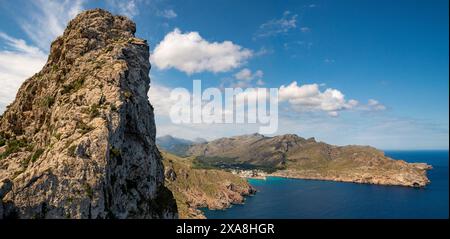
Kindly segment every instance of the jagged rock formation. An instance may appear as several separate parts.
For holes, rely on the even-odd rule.
[[[25,82],[18,91],[15,101],[10,105],[0,119],[0,217],[39,218],[172,218],[177,216],[176,206],[172,194],[164,185],[164,172],[160,154],[155,144],[155,129],[153,109],[148,100],[147,93],[149,89],[149,47],[145,41],[135,37],[136,25],[125,17],[112,15],[104,10],[96,9],[83,12],[69,23],[63,35],[53,42],[48,60],[43,69]]]
[[[383,152],[368,146],[334,146],[322,142],[318,142],[313,138],[305,139],[293,134],[267,137],[257,134],[218,139],[207,143],[193,145],[188,150],[189,155],[197,156],[196,163],[208,167],[234,168],[249,169],[256,168],[268,171],[269,175],[295,178],[328,180],[361,183],[421,187],[426,186],[429,182],[425,172],[432,167],[424,163],[410,163],[400,160],[394,160],[385,156]]]
[[[229,207],[233,204],[242,204],[245,200],[245,196],[253,195],[256,191],[245,179],[226,171],[213,169],[200,169],[195,167],[192,163],[193,158],[181,158],[175,155],[162,151],[163,158],[163,162],[165,166],[166,185],[172,191],[177,202],[178,210],[180,218],[189,219],[201,219],[205,218],[204,213],[197,208],[221,209],[225,209]]]

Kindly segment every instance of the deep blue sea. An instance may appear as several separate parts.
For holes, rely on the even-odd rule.
[[[206,218],[277,218],[320,219],[397,219],[410,218],[414,219],[423,218],[449,218],[449,151],[386,151],[387,155],[395,159],[402,159],[409,162],[425,162],[435,167],[427,173],[432,183],[423,189],[392,186],[368,185],[348,183],[280,178],[272,177],[265,180],[258,180],[250,179],[249,181],[258,191],[255,196],[248,197],[244,205],[235,205],[231,208],[224,210],[204,210]]]

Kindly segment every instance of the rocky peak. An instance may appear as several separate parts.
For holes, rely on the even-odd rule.
[[[86,11],[80,14],[72,20],[69,23],[63,35],[57,38],[52,44],[49,59],[47,64],[53,64],[70,65],[74,63],[76,59],[81,59],[79,58],[88,52],[103,48],[109,45],[119,42],[133,41],[136,28],[135,24],[132,21],[125,17],[119,16],[114,16],[108,12],[100,9]],[[141,42],[145,45],[145,40]]]
[[[25,82],[20,88],[14,101],[0,118],[0,181],[3,185],[0,206],[0,217],[41,218],[162,218],[176,217],[176,206],[171,193],[164,186],[164,172],[160,154],[155,144],[155,128],[153,110],[147,96],[150,81],[148,74],[150,69],[149,56],[149,47],[145,41],[135,37],[136,25],[125,17],[113,15],[103,10],[96,9],[83,12],[71,21],[64,33],[53,42],[48,60],[43,69]]]

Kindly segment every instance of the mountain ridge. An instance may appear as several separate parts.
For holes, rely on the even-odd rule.
[[[323,142],[318,142],[313,138],[306,139],[294,134],[290,134],[268,137],[258,134],[251,134],[213,140],[207,143],[193,145],[187,150],[187,155],[196,156],[197,165],[208,167],[248,169],[261,169],[267,171],[264,175],[295,178],[339,181],[348,182],[416,187],[423,187],[430,183],[425,172],[433,167],[424,163],[410,163],[400,160],[395,160],[385,156],[384,152],[370,146],[360,146],[356,145],[340,146],[330,145]]]

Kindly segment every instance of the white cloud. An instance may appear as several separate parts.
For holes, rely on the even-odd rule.
[[[285,11],[280,19],[273,19],[261,25],[260,25],[259,29],[256,34],[257,37],[265,37],[274,36],[280,34],[287,33],[289,30],[294,29],[297,27],[297,19],[298,15],[297,14],[293,14],[289,11]]]
[[[263,71],[262,70],[258,70],[254,72],[247,68],[244,68],[233,75],[233,77],[227,77],[222,79],[221,81],[220,88],[246,88],[260,86],[264,85],[266,83],[261,79],[264,75]]]
[[[26,6],[30,8],[25,17],[22,14],[17,20],[21,28],[29,38],[33,44],[31,45],[22,39],[15,38],[5,33],[0,32],[0,39],[6,48],[0,50],[0,81],[2,85],[0,89],[0,112],[4,111],[6,106],[13,101],[17,91],[23,81],[30,77],[41,69],[47,60],[46,52],[49,50],[51,42],[58,36],[62,34],[67,23],[83,9],[84,0],[70,0],[53,1],[35,0]]]
[[[197,73],[206,71],[215,72],[225,72],[238,67],[245,63],[247,59],[253,55],[252,51],[235,44],[230,41],[218,42],[209,42],[201,37],[198,32],[194,32],[182,33],[178,28],[168,34],[155,48],[151,56],[151,62],[160,69],[165,69],[174,68],[189,74]]]
[[[234,75],[237,80],[252,81],[250,80],[257,79],[261,79],[263,76],[263,71],[259,70],[253,73],[250,69],[246,68],[245,68],[238,72]]]
[[[295,80],[294,82],[286,86],[282,85],[279,90],[279,98],[280,102],[288,102],[291,108],[297,112],[320,111],[326,112],[330,117],[338,117],[340,111],[346,110],[365,111],[382,111],[386,109],[385,106],[376,100],[370,99],[367,104],[361,104],[356,100],[352,99],[348,100],[345,99],[345,95],[340,91],[336,89],[328,88],[323,91],[319,90],[322,85],[316,84],[307,84],[299,86]]]
[[[0,114],[4,111],[6,106],[13,101],[17,91],[23,81],[30,77],[41,69],[46,62],[47,56],[40,50],[36,47],[30,46],[23,40],[12,37],[4,33],[0,32],[0,40],[4,43],[7,48],[4,50],[0,50],[0,82],[2,87],[0,87]]]
[[[167,10],[159,11],[158,14],[160,16],[168,19],[172,19],[177,17],[177,13],[172,9],[165,9]]]
[[[251,80],[253,78],[251,70],[247,69],[249,68],[245,68],[243,69],[237,73],[235,74],[235,78],[239,80]]]
[[[173,105],[177,103],[177,101],[176,100],[172,100],[170,96],[172,89],[168,87],[161,85],[153,83],[152,83],[149,90],[148,95],[150,101],[154,109],[155,115],[169,115],[170,109]]]
[[[80,12],[83,10],[83,0],[76,0],[68,1],[70,0],[58,1],[37,0],[35,1],[30,1],[30,5],[33,9],[27,13],[28,17],[20,20],[19,21],[20,26],[37,47],[45,51],[49,51],[50,44],[56,37],[62,34],[67,23]]]
[[[302,27],[300,28],[301,32],[306,33],[306,32],[310,32],[311,29],[308,27]]]
[[[138,5],[139,0],[107,0],[108,3],[112,9],[112,10],[117,12],[118,14],[128,16],[126,17],[132,18],[138,15],[139,14],[139,10]]]
[[[368,110],[377,111],[379,111],[386,110],[386,106],[385,106],[376,100],[372,99],[369,99],[368,102],[367,107],[368,105]]]
[[[268,49],[265,47],[261,47],[258,51],[253,54],[256,56],[262,56],[270,54],[271,54],[275,51],[272,49]]]
[[[343,93],[338,90],[330,88],[323,91],[321,91],[318,84],[309,84],[298,86],[297,82],[295,81],[287,86],[282,85],[279,90],[279,98],[281,102],[285,101],[289,102],[291,107],[295,110],[300,112],[309,111],[323,111],[327,112],[331,116],[336,117],[340,114],[337,112],[347,109],[351,109],[357,105],[357,101],[353,100],[347,101]]]
[[[262,79],[258,79],[256,83],[257,86],[261,86],[265,84],[265,83]]]

